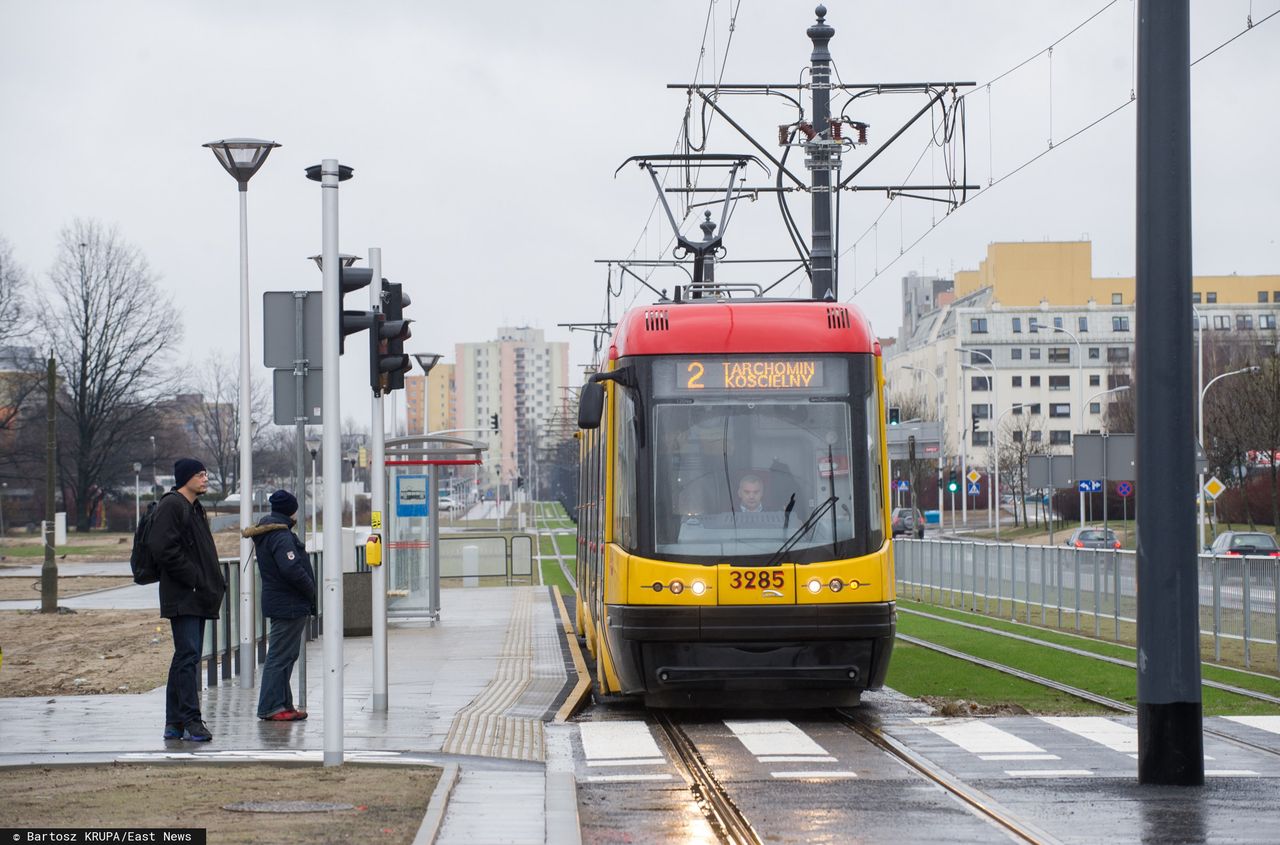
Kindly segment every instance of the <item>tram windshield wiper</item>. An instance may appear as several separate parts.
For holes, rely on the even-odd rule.
[[[775,565],[785,554],[793,548],[800,538],[814,527],[828,509],[832,509],[840,497],[832,495],[815,507],[808,517],[771,557],[765,566]]]

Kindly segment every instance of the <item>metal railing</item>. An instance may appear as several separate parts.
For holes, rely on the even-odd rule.
[[[1133,551],[1080,549],[1063,546],[1030,546],[967,541],[896,539],[895,562],[898,591],[901,596],[937,605],[973,610],[1021,621],[1087,633],[1136,646],[1136,555]],[[1274,666],[1280,672],[1280,616],[1277,612],[1277,596],[1280,592],[1280,558],[1198,556],[1200,631],[1207,647],[1211,639],[1214,661],[1222,661],[1224,650],[1245,667]]]

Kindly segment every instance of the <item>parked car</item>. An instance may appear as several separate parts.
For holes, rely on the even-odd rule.
[[[1091,549],[1119,549],[1121,544],[1114,532],[1109,529],[1089,528],[1075,528],[1064,543],[1068,547]]]
[[[1280,546],[1273,535],[1261,532],[1229,531],[1218,536],[1209,548],[1210,554],[1225,556],[1261,556],[1280,557]]]
[[[893,510],[891,524],[893,536],[906,535],[912,535],[918,538],[923,538],[925,530],[925,520],[919,509],[909,508],[898,508]]]
[[[439,509],[443,512],[453,511],[461,508],[461,505],[454,499],[450,496],[439,496],[438,505]]]

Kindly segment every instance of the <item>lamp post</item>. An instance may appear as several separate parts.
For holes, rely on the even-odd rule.
[[[242,532],[251,526],[252,457],[251,453],[249,303],[247,232],[247,187],[249,181],[261,167],[272,150],[280,145],[271,141],[246,138],[234,138],[206,143],[205,147],[211,149],[224,169],[237,181],[239,194],[240,248],[240,325],[239,434],[240,527]],[[253,541],[243,536],[240,543],[240,643],[241,687],[246,689],[254,687],[255,666],[253,596],[253,579],[247,576]]]
[[[998,385],[994,376],[998,374],[998,369],[991,356],[979,350],[960,347],[960,351],[967,352],[971,355],[978,355],[986,359],[992,369],[990,374],[971,364],[967,365],[984,373],[988,381],[988,385],[991,389],[992,395],[992,408],[998,407]],[[995,503],[995,519],[998,523],[999,516],[998,512],[999,502],[997,497]],[[998,477],[991,489],[998,494]]]
[[[135,521],[134,525],[136,529],[140,522],[140,477],[141,463],[136,461],[133,465],[135,473]],[[0,518],[0,534],[3,534],[2,521]]]
[[[1130,385],[1123,385],[1099,392],[1089,397],[1087,404],[1090,404],[1096,399],[1102,396],[1126,391],[1130,389]],[[1104,462],[1103,499],[1104,530],[1107,522],[1107,495],[1106,486],[1107,480],[1105,456],[1106,452],[1105,439],[1103,449]],[[1102,432],[1104,436],[1107,434],[1107,425],[1102,425]],[[1081,515],[1083,528],[1083,505]],[[1083,491],[1081,497],[1083,502]]]
[[[317,534],[316,513],[317,509],[316,486],[316,459],[322,442],[317,438],[307,438],[305,442],[311,457],[311,507],[310,520],[311,542],[312,552],[316,547],[315,539]]]
[[[156,441],[153,434],[150,439],[152,457],[151,466],[151,480],[150,487],[153,497],[158,499],[156,496],[156,473],[155,469],[156,461]]]
[[[1050,325],[1042,327],[1052,331],[1065,334],[1075,342],[1077,353],[1077,382],[1077,392],[1080,405],[1078,427],[1078,433],[1084,433],[1086,429],[1085,422],[1087,411],[1087,403],[1083,401],[1083,394],[1084,384],[1082,344],[1076,335],[1062,327]],[[1080,505],[1080,527],[1084,528],[1084,493],[1081,489],[1079,493]]]
[[[1000,505],[999,496],[999,464],[998,441],[998,433],[1001,421],[1005,415],[1026,406],[1022,403],[1015,403],[997,415],[992,431],[993,450],[995,454],[995,481],[996,503],[998,509]],[[995,522],[995,531],[997,543],[1000,537],[1000,521],[998,517]],[[1015,528],[1017,512],[1015,506]],[[1024,519],[1025,517],[1025,500],[1024,502]]]
[[[1202,448],[1204,443],[1204,399],[1209,389],[1216,382],[1229,376],[1249,373],[1254,374],[1260,372],[1260,367],[1255,365],[1220,374],[1212,379],[1200,390],[1198,405],[1199,437]],[[1200,486],[1198,490],[1199,509],[1198,520],[1198,533],[1201,549],[1205,544],[1204,530],[1205,526],[1204,489],[1204,474],[1202,470],[1199,474],[1199,482]]]
[[[960,362],[961,369],[971,369],[981,373],[987,381],[989,386],[993,388],[993,404],[995,403],[994,378],[986,370],[976,365]],[[968,494],[966,486],[962,501],[962,516],[963,524],[967,529],[967,500]],[[962,464],[961,471],[965,481],[967,481],[967,471],[968,467],[966,457],[965,446],[962,441]],[[964,400],[965,392],[962,380],[961,389],[962,404],[961,402],[962,424],[966,410]]]
[[[938,479],[939,499],[939,524],[940,530],[945,528],[942,517],[946,510],[942,507],[942,491],[941,484],[943,459],[945,455],[945,421],[942,410],[943,406],[943,394],[941,380],[935,373],[922,368],[909,365],[903,365],[902,369],[927,375],[934,380],[937,391],[937,411],[940,428],[939,439]]]

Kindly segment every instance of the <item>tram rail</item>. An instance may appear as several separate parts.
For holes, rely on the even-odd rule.
[[[654,720],[675,752],[675,761],[687,780],[700,808],[717,836],[724,845],[762,845],[763,841],[751,824],[732,800],[683,728],[667,713],[654,711]]]

